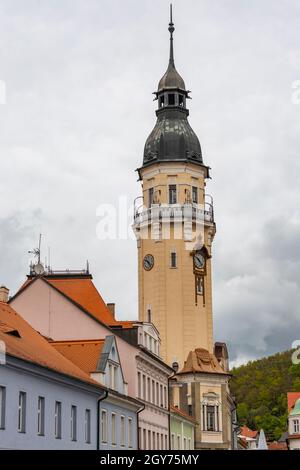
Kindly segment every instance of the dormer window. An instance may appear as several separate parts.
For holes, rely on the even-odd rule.
[[[112,389],[116,389],[117,387],[117,366],[113,365],[114,364],[109,364],[108,368],[109,376],[109,388]]]

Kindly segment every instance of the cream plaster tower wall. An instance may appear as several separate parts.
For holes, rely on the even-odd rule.
[[[201,347],[213,353],[213,338],[211,264],[211,246],[215,231],[212,202],[205,195],[205,181],[209,176],[208,168],[203,163],[199,140],[190,126],[187,118],[189,113],[186,107],[186,101],[189,96],[183,80],[175,68],[173,50],[173,27],[172,18],[169,26],[170,36],[170,57],[167,71],[160,81],[156,95],[158,101],[157,122],[146,142],[142,167],[138,171],[142,185],[143,197],[136,200],[134,228],[137,237],[139,285],[139,321],[152,321],[159,330],[161,338],[161,353],[164,360],[171,365],[176,361],[182,367],[190,351]],[[197,239],[192,242],[191,232],[197,231]]]

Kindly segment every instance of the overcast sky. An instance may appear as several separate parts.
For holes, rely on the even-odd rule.
[[[102,241],[96,237],[97,208],[101,203],[117,204],[120,195],[127,196],[129,205],[141,191],[134,171],[142,162],[144,143],[155,123],[153,92],[166,69],[168,57],[168,0],[2,0],[0,6],[0,79],[6,83],[6,104],[0,104],[0,283],[7,285],[13,294],[27,274],[30,257],[27,252],[37,245],[38,233],[44,234],[43,259],[47,254],[47,247],[51,246],[51,263],[54,268],[82,269],[89,258],[95,282],[106,302],[116,302],[118,318],[137,318],[137,251],[134,239]],[[292,83],[300,79],[300,0],[174,0],[175,43],[175,63],[194,99],[189,102],[191,124],[200,139],[205,163],[212,168],[207,190],[214,196],[217,233],[214,245],[213,272],[215,340],[227,341],[232,362],[237,363],[290,348],[292,341],[300,339],[300,205],[300,106],[292,102]]]

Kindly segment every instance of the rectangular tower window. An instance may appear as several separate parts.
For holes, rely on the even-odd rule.
[[[179,94],[179,106],[183,107],[184,105],[184,99],[183,95]]]
[[[149,200],[148,207],[150,208],[154,202],[154,188],[150,188],[148,192],[148,199],[149,197],[148,202]]]
[[[71,439],[72,441],[76,441],[77,439],[77,407],[73,405],[71,407]]]
[[[18,417],[18,432],[23,433],[27,432],[26,431],[26,393],[24,392],[20,392],[19,395]]]
[[[192,202],[196,204],[198,204],[198,188],[194,186],[192,188]]]
[[[177,202],[177,190],[176,185],[175,185],[171,184],[173,185],[169,185],[169,204],[176,204]]]
[[[62,406],[61,402],[56,401],[55,404],[55,421],[54,425],[55,429],[55,438],[57,439],[61,439],[61,432],[62,414]]]
[[[40,396],[38,398],[38,435],[40,436],[44,436],[45,422],[45,398]]]
[[[171,252],[171,268],[177,268],[177,255],[175,251]]]
[[[91,411],[88,409],[86,409],[85,414],[85,442],[88,444],[92,443],[91,442]]]
[[[6,387],[2,386],[0,386],[0,428],[1,430],[5,429],[5,424],[6,406]]]

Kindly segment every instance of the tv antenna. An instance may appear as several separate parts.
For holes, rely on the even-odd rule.
[[[28,251],[28,253],[33,254],[36,259],[36,263],[32,263],[31,266],[31,272],[37,275],[41,275],[44,271],[44,267],[40,260],[41,256],[41,247],[42,233],[41,235],[40,233],[39,238],[38,248],[34,248],[33,250]]]

